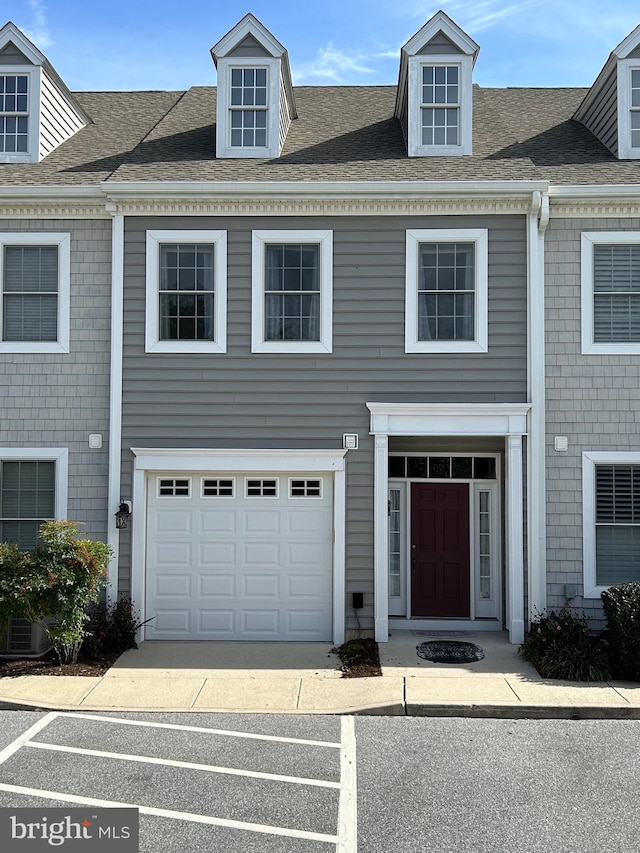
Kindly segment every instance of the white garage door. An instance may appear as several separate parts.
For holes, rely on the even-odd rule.
[[[333,540],[332,481],[331,476],[275,474],[220,474],[203,472],[189,475],[157,474],[150,475],[147,526],[146,617],[154,617],[146,632],[147,639],[219,640],[332,640],[332,544]]]

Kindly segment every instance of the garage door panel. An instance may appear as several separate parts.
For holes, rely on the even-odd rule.
[[[236,579],[234,575],[226,574],[212,574],[208,573],[199,575],[199,586],[198,591],[200,596],[205,597],[212,596],[218,598],[235,598],[237,594],[236,587]]]
[[[159,495],[156,478],[170,475],[151,475],[148,509],[147,558],[147,616],[156,615],[146,636],[156,639],[330,640],[332,635],[333,532],[332,476],[311,476],[309,480],[322,481],[321,495],[293,495],[288,475],[256,474],[255,480],[278,480],[278,496],[246,496],[244,474],[225,474],[225,481],[235,477],[236,488],[233,494],[203,496],[202,488],[193,486],[189,496]],[[221,479],[215,472],[191,473],[193,484]]]
[[[241,514],[242,524],[242,533],[249,535],[258,533],[259,534],[269,533],[276,535],[280,533],[281,519],[281,510],[276,507],[270,510],[263,510],[247,509]]]
[[[156,531],[162,531],[166,533],[182,533],[191,534],[193,526],[193,516],[190,508],[177,508],[174,503],[174,507],[170,509],[159,509],[155,515],[154,523],[152,529]]]
[[[191,623],[191,609],[168,609],[156,608],[153,624],[154,633],[171,634],[177,638],[181,636],[186,638],[190,635]]]
[[[279,623],[280,611],[276,609],[267,610],[262,608],[258,610],[250,610],[244,609],[241,614],[242,620],[242,633],[249,637],[253,635],[252,638],[259,639],[266,637],[279,638]]]
[[[280,577],[277,575],[255,574],[246,574],[242,577],[241,590],[241,594],[245,599],[257,598],[278,599],[280,595]],[[273,600],[268,604],[273,607]]]
[[[212,542],[208,541],[199,543],[199,560],[201,565],[217,566],[226,568],[235,567],[237,559],[237,543],[228,541]]]
[[[209,639],[235,639],[236,631],[236,612],[235,607],[232,609],[198,610],[197,621],[199,633],[212,635]]]
[[[168,598],[172,599],[179,598],[190,598],[192,593],[192,579],[191,575],[173,575],[164,573],[161,575],[157,575],[154,581],[154,594],[156,598]]]
[[[217,502],[209,502],[205,508],[196,510],[197,518],[197,531],[202,534],[211,533],[219,533],[236,535],[237,531],[237,515],[235,511],[222,509]]]

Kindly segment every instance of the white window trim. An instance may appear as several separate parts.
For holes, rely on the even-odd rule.
[[[583,232],[581,236],[581,354],[640,354],[640,342],[594,342],[594,244],[627,244],[640,243],[640,232],[608,232]]]
[[[278,157],[280,152],[279,116],[280,88],[280,80],[281,72],[279,59],[267,57],[248,57],[242,60],[237,57],[219,58],[218,64],[216,144],[216,158],[269,158]],[[232,147],[230,134],[231,130],[229,116],[231,110],[230,99],[231,70],[236,69],[255,69],[258,68],[267,68],[267,147]]]
[[[58,301],[57,308],[58,320],[57,341],[40,342],[36,341],[17,342],[0,340],[0,353],[69,353],[70,349],[70,233],[22,232],[1,232],[0,237],[0,306],[0,335],[2,328],[2,320],[4,284],[4,246],[49,246],[54,245],[58,247]]]
[[[617,101],[618,123],[618,159],[640,159],[640,148],[631,148],[631,123],[630,119],[631,107],[631,70],[640,70],[640,60],[636,59],[623,59],[618,61],[617,70]]]
[[[583,564],[584,586],[583,597],[587,599],[599,599],[601,594],[609,586],[598,586],[596,582],[596,465],[622,465],[627,464],[640,465],[640,452],[614,452],[600,451],[598,452],[582,452],[583,522]]]
[[[405,312],[405,353],[449,353],[488,352],[488,229],[407,229],[406,234],[406,289]],[[471,242],[475,245],[474,260],[475,294],[474,323],[474,339],[470,341],[418,341],[418,290],[419,248],[421,243]]]
[[[55,520],[66,520],[68,513],[68,448],[12,448],[0,447],[0,461],[55,461]]]
[[[446,55],[416,55],[408,58],[408,154],[415,157],[438,156],[457,156],[470,155],[472,151],[472,81],[473,57],[458,54]],[[421,135],[421,114],[422,98],[421,91],[423,66],[457,66],[459,70],[459,143],[455,145],[423,145]],[[441,105],[446,109],[446,104]]]
[[[252,353],[332,353],[332,317],[333,253],[333,232],[329,230],[261,230],[252,232]],[[264,309],[265,245],[274,243],[307,244],[318,244],[320,248],[320,337],[319,341],[264,341],[265,313]]]
[[[41,104],[41,68],[25,65],[9,65],[0,67],[0,76],[10,76],[15,75],[28,76],[28,108],[28,152],[0,152],[0,163],[15,163],[38,162],[40,158],[39,144],[40,136]]]
[[[145,352],[166,353],[225,353],[227,344],[226,338],[227,312],[227,242],[226,231],[202,230],[147,230],[146,235],[146,309],[145,332]],[[190,244],[214,244],[214,341],[178,340],[174,341],[160,340],[159,333],[159,317],[160,245],[169,243]]]

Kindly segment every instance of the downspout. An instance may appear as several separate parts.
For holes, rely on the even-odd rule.
[[[120,503],[121,434],[122,416],[122,367],[123,345],[123,285],[124,245],[124,216],[116,213],[116,205],[112,202],[107,202],[107,210],[112,213],[112,247],[111,332],[109,436],[108,510],[107,529],[107,540],[113,551],[113,557],[108,567],[107,601],[114,604],[118,597],[119,533],[116,527],[115,515]]]
[[[545,296],[544,292],[545,234],[550,218],[549,196],[547,192],[534,191],[528,221],[528,376],[527,385],[528,401],[531,405],[527,446],[527,455],[528,543],[528,614],[529,618],[536,612],[546,608],[546,456],[545,341]]]

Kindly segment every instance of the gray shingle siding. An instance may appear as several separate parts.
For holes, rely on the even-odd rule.
[[[546,234],[546,256],[547,482],[548,605],[559,608],[564,602],[564,583],[577,583],[581,594],[583,589],[582,540],[582,453],[592,451],[640,451],[640,428],[637,417],[640,376],[640,355],[581,355],[580,262],[581,232],[586,231],[640,231],[640,219],[552,219]],[[579,597],[570,602],[597,620],[602,620],[601,601]],[[566,452],[554,451],[555,435],[567,435],[569,448]]]
[[[104,539],[106,535],[108,464],[110,356],[111,221],[33,220],[0,220],[0,230],[10,232],[68,232],[71,236],[71,281],[70,354],[52,354],[0,353],[0,398],[2,402],[0,422],[0,448],[38,448],[67,447],[69,451],[69,488],[68,517],[83,524],[83,529],[89,537]],[[88,450],[89,433],[102,433],[104,447],[100,450]]]

